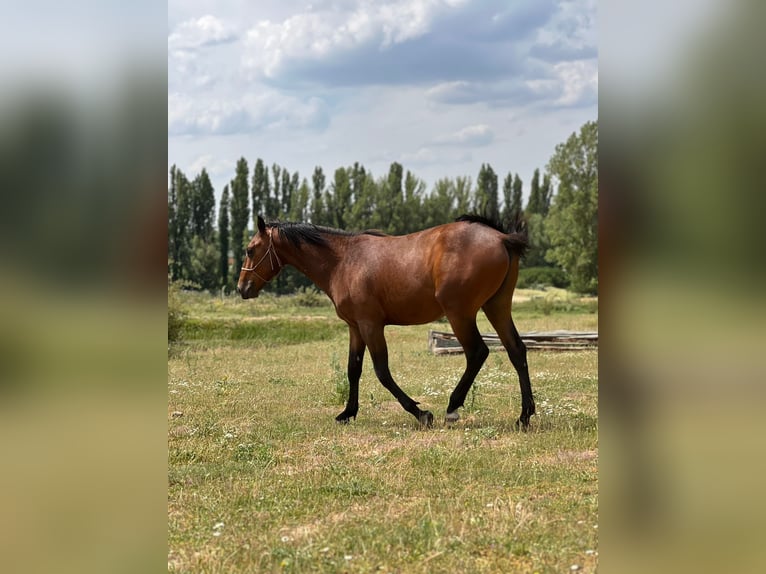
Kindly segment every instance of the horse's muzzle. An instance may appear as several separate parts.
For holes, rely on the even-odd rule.
[[[243,299],[247,299],[253,297],[250,293],[252,285],[251,281],[246,282],[248,283],[244,283],[238,282],[236,289],[237,291]],[[254,295],[257,296],[257,293]]]

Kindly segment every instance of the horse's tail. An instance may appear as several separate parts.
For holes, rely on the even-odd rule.
[[[517,255],[520,259],[525,257],[529,247],[528,229],[527,225],[520,212],[517,212],[508,223],[509,230],[504,241],[505,246],[510,255]]]
[[[504,244],[510,256],[516,255],[520,258],[524,257],[529,247],[527,224],[519,210],[508,220],[503,222],[503,225],[496,221],[480,215],[472,214],[463,214],[454,221],[463,221],[473,223],[479,223],[491,227],[505,235]]]

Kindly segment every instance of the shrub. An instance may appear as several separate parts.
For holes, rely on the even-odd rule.
[[[564,288],[568,287],[569,283],[565,273],[561,269],[554,267],[530,267],[520,269],[517,285],[518,288],[534,288],[540,286],[551,286],[559,288]]]
[[[179,341],[182,329],[186,321],[187,315],[181,304],[180,291],[182,287],[178,282],[173,282],[168,285],[168,344]]]
[[[294,297],[295,304],[300,307],[319,307],[326,306],[329,302],[328,298],[322,293],[315,288],[311,287],[303,287],[296,290],[296,293]]]

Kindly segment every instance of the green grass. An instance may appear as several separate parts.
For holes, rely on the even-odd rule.
[[[401,387],[436,415],[435,428],[423,431],[375,379],[369,356],[365,357],[358,419],[345,427],[334,423],[345,388],[341,377],[348,344],[345,328],[330,306],[304,307],[287,298],[262,297],[254,301],[184,294],[185,339],[173,347],[168,360],[168,569],[180,572],[561,572],[577,564],[582,572],[595,572],[598,559],[598,491],[597,350],[572,353],[530,352],[528,358],[538,411],[527,434],[513,428],[521,406],[517,378],[504,353],[491,353],[468,398],[459,423],[448,429],[441,423],[448,398],[464,367],[463,356],[434,356],[427,352],[427,329],[445,326],[387,327],[391,370]],[[519,330],[596,329],[598,313],[585,309],[542,312],[530,302],[517,304],[514,315]],[[479,329],[491,330],[483,316]]]

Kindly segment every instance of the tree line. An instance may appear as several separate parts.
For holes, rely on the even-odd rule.
[[[474,184],[471,177],[441,178],[428,193],[426,183],[396,161],[390,165],[387,175],[376,177],[360,163],[336,169],[329,180],[322,167],[315,167],[310,180],[275,163],[270,166],[260,157],[250,166],[244,156],[237,161],[234,177],[223,189],[216,214],[214,187],[205,168],[191,180],[176,166],[171,167],[168,194],[168,279],[210,290],[234,287],[238,278],[246,244],[252,236],[258,214],[269,220],[297,221],[348,230],[376,229],[391,234],[405,234],[448,222],[465,213],[478,213],[508,226],[517,212],[522,212],[529,229],[530,249],[523,267],[547,272],[540,275],[547,278],[559,273],[574,291],[596,293],[598,288],[597,243],[598,170],[597,165],[598,130],[596,121],[588,122],[556,148],[543,173],[537,168],[531,179],[526,205],[522,205],[523,182],[517,173],[507,172],[502,181],[490,164],[482,164]],[[289,267],[268,287],[279,293],[289,293],[311,282]]]

